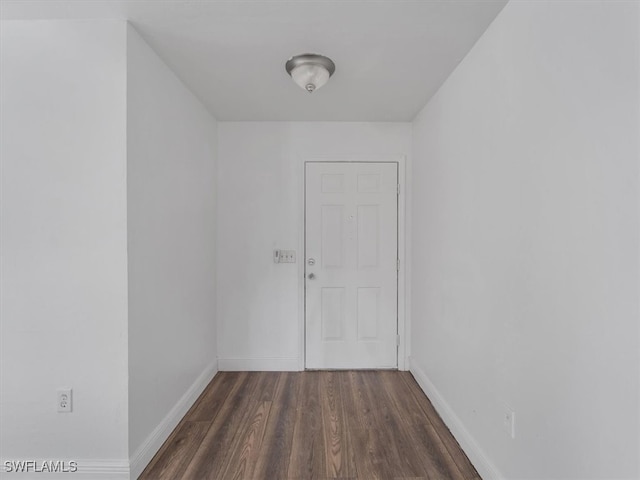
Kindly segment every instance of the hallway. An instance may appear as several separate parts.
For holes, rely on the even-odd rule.
[[[389,371],[308,371],[304,372],[219,372],[142,474],[141,479],[330,479],[339,478],[362,479],[439,479],[476,480],[480,478],[409,372]]]

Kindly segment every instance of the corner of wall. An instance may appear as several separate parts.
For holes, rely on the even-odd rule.
[[[131,457],[130,462],[130,474],[132,479],[138,478],[164,443],[169,437],[178,424],[215,376],[218,371],[218,363],[215,359],[201,374],[138,448]]]
[[[127,237],[128,244],[129,312],[128,330],[129,372],[129,452],[132,476],[141,472],[218,369],[215,284],[217,121],[131,24],[127,24]],[[164,361],[167,351],[173,352],[176,362]]]
[[[434,384],[429,378],[422,367],[416,359],[410,359],[409,366],[409,370],[422,390],[429,399],[444,422],[460,445],[467,456],[480,475],[483,480],[503,480],[504,478],[470,433],[465,427],[461,419],[456,415],[454,411]]]

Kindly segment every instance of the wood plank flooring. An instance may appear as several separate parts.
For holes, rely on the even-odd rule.
[[[480,480],[479,476],[409,372],[387,371],[309,371],[305,372],[219,372],[156,455],[139,478],[145,480],[185,479],[274,480],[352,479],[373,480]]]

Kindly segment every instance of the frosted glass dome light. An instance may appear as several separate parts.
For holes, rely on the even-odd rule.
[[[285,67],[287,72],[300,87],[311,93],[325,85],[330,77],[335,71],[335,65],[333,61],[327,57],[321,55],[311,54],[305,54],[292,57],[287,61]]]

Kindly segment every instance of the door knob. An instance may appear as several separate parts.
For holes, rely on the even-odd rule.
[[[312,280],[315,279],[315,274],[313,273],[309,273],[308,275],[308,279]]]
[[[308,264],[312,266],[315,264],[315,259],[313,258],[309,258],[308,260]]]

